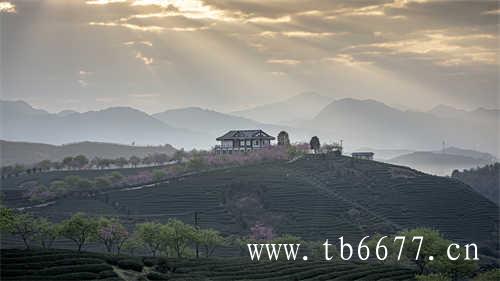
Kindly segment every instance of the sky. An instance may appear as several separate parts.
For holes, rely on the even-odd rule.
[[[237,0],[18,0],[0,1],[0,79],[1,99],[24,100],[35,106],[55,112],[65,109],[81,111],[94,110],[115,106],[130,106],[152,113],[174,108],[195,106],[228,112],[282,100],[304,92],[313,92],[334,98],[374,99],[404,109],[428,110],[439,103],[472,110],[478,107],[499,108],[499,21],[500,9],[498,1],[454,1],[408,0],[367,1]]]

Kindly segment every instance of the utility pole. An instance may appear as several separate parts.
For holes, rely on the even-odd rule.
[[[198,221],[198,213],[196,210],[194,213],[194,221],[195,229],[198,230],[199,230]],[[196,251],[196,257],[198,260],[199,256],[199,246],[198,242],[195,243]]]

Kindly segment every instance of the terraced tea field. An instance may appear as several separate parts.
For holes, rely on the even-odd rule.
[[[114,256],[91,253],[79,253],[61,250],[40,251],[1,250],[1,279],[6,281],[35,280],[91,280],[122,281],[135,280],[140,277],[144,280],[211,280],[215,281],[252,280],[365,280],[413,280],[415,273],[412,269],[396,266],[368,263],[349,263],[309,261],[305,262],[253,262],[248,259],[233,258],[219,259],[194,259],[188,260],[168,259],[167,263],[172,270],[168,272],[158,272],[158,259],[149,258],[143,262],[140,257]],[[122,260],[131,260],[139,265],[139,269],[123,269]]]
[[[165,182],[153,187],[124,191],[114,191],[91,198],[70,198],[62,199],[47,207],[30,209],[35,213],[59,221],[80,210],[89,214],[117,216],[130,223],[154,220],[165,222],[174,217],[193,224],[194,213],[198,212],[200,226],[214,228],[226,235],[233,234],[246,235],[257,221],[271,227],[276,235],[292,234],[308,240],[336,239],[341,235],[353,241],[375,233],[391,234],[399,230],[425,226],[437,229],[450,239],[477,243],[481,247],[496,249],[498,242],[498,206],[487,200],[464,184],[452,179],[427,175],[411,169],[373,161],[359,160],[348,157],[329,157],[322,155],[312,155],[291,163],[278,162],[209,171]]]

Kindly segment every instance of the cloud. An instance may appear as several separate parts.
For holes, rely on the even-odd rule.
[[[16,6],[9,2],[0,2],[0,13],[16,13]]]
[[[140,60],[146,65],[150,65],[154,63],[154,59],[149,57],[144,56],[141,52],[137,52],[135,58],[139,59]]]
[[[266,62],[270,64],[275,64],[292,65],[296,65],[301,63],[301,61],[300,60],[290,59],[268,59]]]
[[[279,35],[291,38],[318,38],[327,37],[331,36],[338,35],[338,33],[328,32],[317,32],[301,31],[297,30],[295,31],[283,31],[279,32],[275,31],[264,31],[259,33],[258,36],[267,37],[275,37]]]
[[[107,22],[89,22],[89,25],[93,26],[114,27],[121,27],[132,30],[136,31],[155,32],[160,32],[164,30],[164,28],[159,26],[143,26],[132,24],[127,23]]]
[[[246,22],[255,23],[286,23],[291,21],[291,18],[288,14],[287,16],[277,17],[279,18],[261,17],[251,17],[245,20]]]
[[[351,47],[357,49],[361,48],[372,47],[389,50],[394,54],[417,54],[431,59],[436,65],[445,66],[452,66],[474,64],[497,64],[497,50],[477,45],[476,40],[490,40],[494,41],[497,37],[490,34],[469,34],[451,35],[440,32],[433,32],[425,31],[421,34],[417,34],[415,38],[402,40],[390,41]]]
[[[489,10],[482,13],[482,15],[500,15],[500,9],[495,9],[497,10]]]
[[[370,65],[374,62],[368,61],[366,61],[356,60],[352,55],[348,54],[339,54],[334,57],[327,57],[322,60],[326,61],[343,64],[344,65],[352,67],[356,67]]]
[[[123,3],[128,1],[126,0],[91,0],[84,2],[89,5],[104,5],[116,3]]]
[[[132,2],[132,6],[158,6],[163,8],[167,8],[173,10],[162,13],[163,16],[176,16],[181,15],[187,18],[196,19],[208,19],[228,21],[233,20],[231,16],[226,15],[226,12],[205,4],[203,1],[197,0],[136,0]]]
[[[77,81],[79,85],[83,88],[85,88],[89,85],[88,81],[88,77],[94,73],[84,70],[79,70],[78,73],[78,79]]]
[[[154,44],[150,41],[127,41],[129,42],[124,42],[124,45],[128,46],[137,45],[144,45],[150,47],[154,46],[152,45]]]
[[[88,24],[92,26],[115,27],[120,27],[128,29],[135,31],[152,32],[156,32],[157,33],[165,31],[184,32],[190,32],[208,30],[214,24],[196,27],[184,27],[180,26],[170,27],[166,27],[150,25],[144,26],[135,24],[120,22],[115,22],[111,21],[109,22],[91,22]],[[142,41],[143,44],[148,45],[147,41]]]
[[[276,76],[285,76],[288,74],[284,72],[274,71],[273,72],[269,72],[271,75]]]
[[[97,102],[104,103],[110,103],[116,100],[116,98],[108,97],[97,97],[99,98],[95,98],[96,103]]]
[[[147,93],[145,94],[129,94],[128,96],[132,98],[144,99],[158,97],[161,95],[158,93]]]

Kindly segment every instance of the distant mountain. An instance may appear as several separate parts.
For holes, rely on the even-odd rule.
[[[64,110],[59,112],[58,111],[57,115],[62,117],[70,115],[75,113],[79,113],[79,112],[72,110]]]
[[[149,154],[160,153],[164,153],[171,155],[176,151],[171,145],[155,146],[133,146],[109,143],[91,142],[84,142],[68,144],[60,146],[38,143],[0,141],[1,161],[1,166],[16,164],[32,164],[37,163],[43,160],[59,161],[68,156],[75,156],[81,154],[86,156],[90,159],[98,157],[113,159],[120,157],[124,157],[128,158],[134,155],[139,157],[143,157]]]
[[[208,132],[218,134],[222,134],[231,129],[236,129],[238,128],[245,129],[259,128],[265,125],[253,120],[228,114],[220,113],[216,111],[198,108],[198,106],[178,109],[168,110],[160,113],[154,114],[152,116],[168,124],[175,124],[176,127],[184,128],[188,128],[193,131],[202,132]]]
[[[497,161],[496,157],[488,153],[481,152],[469,149],[464,149],[455,147],[451,146],[453,147],[447,147],[442,151],[435,151],[435,153],[440,153],[444,152],[445,154],[463,156],[478,159],[484,160],[489,162],[493,162]]]
[[[239,129],[262,129],[275,137],[282,129],[289,133],[292,142],[303,141],[307,140],[307,136],[314,134],[304,129],[298,129],[287,126],[281,125],[266,124],[246,118],[222,113],[216,111],[198,108],[199,107],[188,107],[179,109],[169,110],[159,113],[151,115],[164,123],[174,125],[180,128],[188,128],[191,130],[212,136],[211,143],[215,143],[215,138],[225,133],[230,130]]]
[[[1,138],[5,140],[38,142],[56,144],[60,144],[85,141],[109,142],[127,144],[133,143],[145,145],[171,144],[179,148],[206,147],[208,136],[183,129],[174,128],[143,112],[129,107],[117,107],[96,111],[91,111],[83,113],[74,113],[66,115],[51,114],[37,111],[25,103],[15,103],[1,101],[2,115],[1,123],[2,127]]]
[[[432,174],[441,175],[451,175],[452,171],[456,169],[466,169],[473,168],[491,163],[491,160],[471,157],[472,156],[467,156],[455,154],[450,154],[438,152],[412,152],[414,153],[407,154],[393,158],[386,162],[393,164],[408,166],[415,169]]]
[[[27,103],[23,101],[0,101],[0,113],[2,118],[15,115],[24,116],[46,116],[50,114],[50,113],[44,110],[40,109],[36,109],[31,106]]]
[[[496,109],[490,109],[480,108],[473,110],[469,111],[455,108],[451,106],[445,105],[439,105],[428,111],[428,112],[438,117],[444,118],[465,119],[471,121],[484,121],[489,119],[494,121],[496,118],[497,126],[500,121],[500,110]]]
[[[322,108],[334,99],[314,93],[302,93],[283,101],[255,107],[250,109],[232,112],[232,114],[252,119],[263,123],[282,124],[291,124],[289,123],[313,118]]]
[[[380,148],[422,150],[431,150],[440,147],[443,140],[454,145],[462,147],[474,147],[480,150],[496,154],[499,137],[498,121],[494,119],[487,119],[480,122],[474,120],[438,117],[433,114],[425,112],[402,111],[388,106],[378,101],[369,100],[343,99],[332,102],[328,105],[315,117],[305,124],[308,128],[313,128],[323,131],[327,135],[339,136],[347,146],[354,147],[375,146]]]

